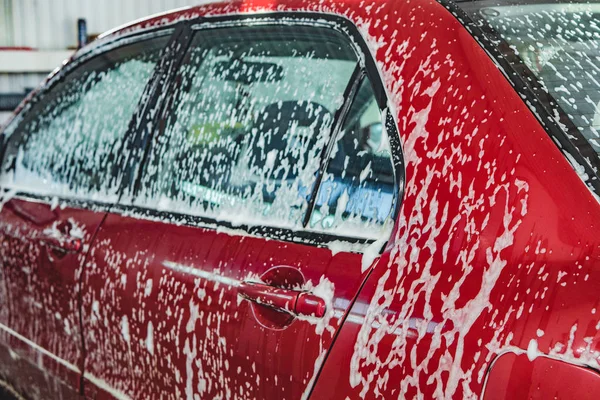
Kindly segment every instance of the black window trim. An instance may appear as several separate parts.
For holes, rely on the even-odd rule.
[[[570,165],[596,198],[600,201],[600,158],[593,150],[589,144],[551,94],[546,91],[540,81],[505,41],[490,25],[485,19],[475,20],[456,3],[450,0],[437,0],[471,35],[488,55],[517,93]],[[508,52],[508,56],[519,63],[519,67],[524,69],[526,77],[519,72],[501,51],[500,45]],[[560,117],[560,123],[548,108],[544,106],[544,102],[552,102],[553,109],[557,111]],[[584,179],[579,170],[582,166],[588,179]],[[562,128],[561,124],[566,125],[566,130]],[[582,155],[583,149],[587,156]],[[569,135],[575,137],[570,139]]]
[[[360,80],[363,75],[370,80],[388,135],[392,152],[392,159],[397,188],[394,209],[392,215],[393,225],[396,225],[403,199],[405,178],[404,163],[397,123],[388,106],[388,99],[382,78],[366,42],[353,22],[342,16],[334,14],[309,12],[265,12],[267,13],[236,14],[208,17],[201,17],[187,21],[185,32],[181,34],[180,47],[177,62],[178,66],[182,62],[195,31],[208,29],[276,25],[322,27],[335,30],[344,35],[357,53],[359,72],[353,75],[348,87],[358,84],[353,80]],[[143,162],[140,163],[132,195],[126,204],[116,204],[114,210],[123,214],[139,216],[171,223],[188,225],[200,228],[232,230],[271,239],[292,242],[296,242],[323,247],[334,241],[343,241],[360,245],[371,245],[376,240],[310,230],[303,226],[295,229],[270,226],[237,225],[225,220],[219,220],[209,217],[148,208],[132,204],[130,200],[136,197],[140,189],[142,172],[145,169],[154,135],[163,132],[153,132],[144,139],[145,144]],[[154,113],[156,127],[166,116],[169,99],[165,99],[160,107],[160,111]],[[343,117],[341,109],[349,108],[353,100],[353,92],[350,98],[345,97],[343,107],[336,113],[336,118]],[[173,77],[163,88],[163,92],[170,92],[175,83]],[[330,143],[335,139],[335,126],[330,139]],[[329,143],[324,150],[323,157],[329,147]],[[319,173],[325,162],[323,159]],[[343,121],[335,120],[336,125]],[[382,247],[387,244],[388,237]]]

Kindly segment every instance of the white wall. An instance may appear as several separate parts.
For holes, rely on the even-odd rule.
[[[158,13],[178,8],[206,3],[209,0],[0,0],[0,47],[30,47],[40,50],[63,50],[76,47],[77,41],[77,18],[85,18],[87,22],[88,34],[99,34],[134,20]],[[22,93],[27,89],[37,87],[48,73],[25,73],[21,71],[12,71],[8,73],[0,71],[0,93]],[[10,114],[0,112],[0,127]]]
[[[10,112],[4,112],[0,111],[0,130],[8,120],[11,114]]]
[[[0,46],[31,47],[44,50],[50,49],[54,50],[77,46],[77,28],[76,24],[78,17],[87,19],[88,33],[101,33],[136,19],[177,8],[204,3],[208,0],[0,0]]]
[[[0,93],[21,93],[25,94],[25,91],[31,89],[36,88],[47,75],[46,73],[39,73],[31,74],[27,73],[7,74],[0,73]],[[6,120],[10,116],[11,112],[4,112],[0,111],[0,127],[5,124]]]
[[[26,73],[4,74],[0,74],[0,93],[17,93],[21,92],[26,89],[33,88],[37,87],[42,80],[49,74],[45,73],[38,73],[32,74]]]

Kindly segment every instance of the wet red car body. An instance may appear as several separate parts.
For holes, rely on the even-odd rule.
[[[139,216],[117,201],[106,209],[60,199],[60,207],[51,206],[50,200],[6,192],[1,215],[0,378],[15,390],[33,398],[70,398],[82,394],[90,398],[265,398],[276,399],[413,398],[545,398],[549,397],[596,398],[599,389],[600,325],[599,204],[536,115],[484,47],[463,24],[452,6],[428,0],[396,1],[285,1],[226,2],[178,11],[133,24],[102,37],[93,47],[139,31],[209,22],[214,18],[257,18],[318,19],[334,15],[357,27],[387,94],[387,108],[395,122],[403,161],[399,183],[399,211],[381,254],[373,254],[373,244],[354,251],[310,243],[292,234],[279,238],[268,233],[170,221],[155,215]],[[250,276],[262,277],[264,286],[283,287],[281,297],[299,295],[283,282],[308,285],[303,293],[316,296],[306,310],[282,300],[289,313],[275,313],[255,298],[272,293],[261,286],[257,296]],[[68,236],[74,229],[83,234],[65,244],[64,237],[48,234],[49,226]]]

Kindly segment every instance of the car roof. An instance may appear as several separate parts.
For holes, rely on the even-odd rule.
[[[247,15],[271,12],[306,12],[331,14],[345,17],[360,25],[370,22],[358,11],[368,8],[377,9],[388,5],[388,0],[371,0],[367,1],[355,0],[253,0],[230,0],[228,1],[216,1],[197,6],[185,7],[150,16],[131,22],[100,35],[97,40],[99,44],[112,40],[117,37],[143,31],[171,25],[181,21],[187,21],[203,17],[234,15]],[[372,14],[372,19],[377,19],[376,14]],[[416,2],[427,2],[427,0],[416,0]]]

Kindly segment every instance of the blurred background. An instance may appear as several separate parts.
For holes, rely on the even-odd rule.
[[[0,0],[0,127],[6,122],[12,111],[29,91],[38,86],[41,81],[75,51],[81,42],[93,40],[97,35],[113,28],[139,18],[177,8],[205,3],[205,0]]]

